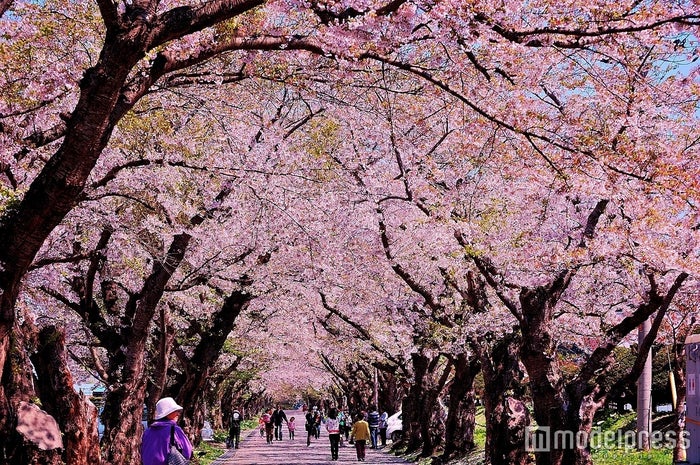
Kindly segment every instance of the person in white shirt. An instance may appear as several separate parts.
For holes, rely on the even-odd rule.
[[[337,411],[335,408],[331,408],[329,412],[328,418],[326,419],[325,426],[328,433],[330,442],[331,450],[331,460],[338,460],[340,437],[340,423],[337,417]]]

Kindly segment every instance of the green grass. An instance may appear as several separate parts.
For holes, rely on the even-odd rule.
[[[213,437],[214,441],[210,442],[202,441],[194,451],[192,463],[194,465],[209,465],[226,452],[226,440],[228,436],[228,430],[215,430]],[[257,429],[257,420],[244,420],[241,424],[241,438],[244,438],[251,429]]]
[[[483,450],[485,448],[486,440],[486,429],[485,425],[486,419],[484,413],[484,408],[480,406],[477,409],[475,419],[476,426],[474,432],[474,441],[476,445],[477,449]]]
[[[594,465],[672,465],[672,448],[656,448],[646,452],[637,451],[630,447],[617,447],[614,438],[607,443],[592,451]],[[633,431],[636,425],[636,417],[634,412],[628,412],[621,414],[614,412],[606,412],[602,419],[596,422],[594,428],[602,433],[607,438],[624,437],[625,431]],[[482,407],[477,410],[475,436],[476,450],[464,457],[451,461],[447,465],[483,465],[484,450],[486,437],[484,412]],[[402,449],[394,452],[408,461],[421,465],[430,465],[432,458],[418,458],[418,453],[406,454]],[[654,429],[658,431],[666,431],[668,420],[665,416],[660,416],[654,419]]]
[[[594,451],[593,458],[595,465],[672,465],[672,451],[668,449],[652,450],[645,452],[621,449],[616,449],[612,450],[602,450]]]
[[[213,442],[206,442],[202,441],[194,451],[192,463],[194,465],[208,465],[226,452],[225,443]]]

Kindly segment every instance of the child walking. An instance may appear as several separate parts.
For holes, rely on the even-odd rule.
[[[287,423],[288,427],[289,435],[290,440],[294,440],[295,424],[295,417],[291,416]]]
[[[265,425],[266,440],[268,444],[272,444],[274,436],[274,423],[272,417],[273,409],[269,408],[266,413],[264,413],[262,417]]]

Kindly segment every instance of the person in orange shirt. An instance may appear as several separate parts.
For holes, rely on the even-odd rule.
[[[366,443],[371,437],[368,423],[364,419],[363,415],[360,414],[356,416],[356,420],[352,427],[351,438],[354,440],[358,461],[365,461]]]

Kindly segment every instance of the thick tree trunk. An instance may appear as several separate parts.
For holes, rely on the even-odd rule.
[[[191,237],[185,233],[175,236],[163,260],[155,261],[151,273],[144,283],[141,293],[127,305],[124,320],[129,325],[121,328],[122,336],[125,346],[123,354],[110,360],[110,373],[116,373],[120,377],[110,381],[105,398],[105,405],[102,417],[105,428],[102,442],[104,462],[110,465],[138,465],[140,460],[139,448],[143,431],[142,421],[146,394],[146,382],[149,371],[146,364],[147,358],[147,343],[156,308],[173,273],[183,259]]]
[[[73,378],[66,364],[65,333],[51,326],[41,330],[39,337],[39,350],[32,359],[37,375],[37,389],[44,409],[56,419],[63,433],[64,449],[65,465],[99,465],[101,461],[97,423],[97,409],[81,394],[75,393]]]
[[[0,465],[25,465],[29,464],[48,465],[58,465],[63,463],[62,456],[65,445],[61,437],[59,425],[49,413],[39,409],[35,404],[37,395],[32,377],[33,369],[26,348],[36,346],[38,331],[28,317],[21,326],[17,326],[8,338],[9,357],[5,359],[6,366],[4,371],[1,395],[0,424],[3,428],[0,432]]]
[[[421,444],[420,415],[421,408],[420,407],[423,394],[423,379],[426,375],[428,363],[427,357],[414,352],[411,356],[414,374],[414,378],[407,395],[402,404],[403,441],[405,442],[408,451],[411,452],[419,449]]]
[[[600,387],[597,386],[579,402],[578,417],[570,421],[572,430],[576,432],[576,437],[575,444],[572,448],[574,455],[574,463],[577,465],[593,465],[591,453],[591,435],[595,415],[599,409],[603,407],[606,401],[606,396],[601,391]]]
[[[470,357],[466,352],[458,355],[454,363],[455,373],[449,388],[449,403],[448,414],[445,424],[445,445],[443,453],[443,460],[448,462],[451,458],[464,456],[475,447],[474,438],[476,407],[474,387],[474,380],[480,369],[480,365],[477,357]]]
[[[565,450],[554,444],[555,433],[567,431],[571,409],[577,410],[578,406],[573,405],[565,388],[565,382],[561,375],[557,359],[556,350],[552,336],[553,308],[557,300],[556,293],[563,291],[560,285],[553,285],[554,291],[545,287],[529,288],[522,288],[520,298],[523,317],[521,324],[522,335],[520,349],[520,355],[529,377],[535,418],[539,426],[548,427],[550,431],[548,439],[551,446],[548,450],[536,454],[537,465],[564,465]],[[561,277],[554,282],[562,281]]]
[[[403,397],[403,384],[395,373],[380,370],[379,375],[379,382],[380,386],[379,397],[379,408],[383,411],[393,413],[401,409],[401,400]]]
[[[403,433],[408,452],[413,452],[422,448],[424,439],[423,435],[429,431],[432,413],[436,408],[434,401],[430,395],[429,383],[428,379],[430,375],[428,371],[431,364],[431,359],[423,353],[411,353],[411,358],[414,376],[414,381],[409,390],[408,396],[404,399],[402,408],[403,416]]]
[[[529,455],[524,447],[525,429],[529,424],[529,415],[522,400],[524,396],[522,382],[524,375],[520,367],[518,354],[519,340],[515,334],[506,334],[491,345],[482,340],[477,348],[481,361],[482,371],[486,388],[483,397],[486,422],[486,434],[485,457],[486,463],[497,465],[523,465],[529,462]]]
[[[432,410],[424,409],[423,412],[425,420],[421,425],[422,450],[420,456],[423,457],[432,457],[443,444],[444,421],[442,405],[438,401],[440,393],[444,384],[438,389],[433,387],[427,391],[424,400],[427,405],[433,405]]]
[[[411,355],[414,374],[414,382],[403,404],[403,427],[404,438],[409,452],[421,449],[421,456],[426,457],[432,456],[436,449],[442,442],[443,423],[442,416],[442,409],[438,402],[438,398],[445,385],[451,369],[451,363],[447,364],[440,374],[438,365],[441,360],[441,356],[430,357],[422,351]]]
[[[205,394],[210,383],[212,373],[221,354],[224,345],[235,324],[236,319],[247,306],[253,296],[245,291],[233,291],[225,300],[221,308],[213,317],[210,325],[207,330],[201,333],[199,342],[195,348],[192,356],[187,362],[187,369],[183,370],[184,374],[182,379],[172,387],[174,397],[184,408],[182,420],[189,429],[190,438],[195,442],[204,422],[204,408]]]

